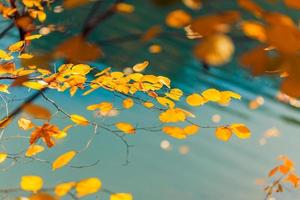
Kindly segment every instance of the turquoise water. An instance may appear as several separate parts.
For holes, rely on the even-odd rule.
[[[226,124],[236,122],[246,123],[254,135],[248,140],[240,140],[234,137],[227,143],[223,143],[215,138],[213,129],[201,129],[200,133],[185,140],[175,140],[162,133],[146,131],[138,131],[136,135],[126,137],[130,145],[135,145],[130,150],[128,165],[124,165],[126,158],[126,148],[120,139],[103,129],[94,139],[89,149],[76,157],[71,164],[75,166],[88,165],[99,161],[98,165],[79,169],[67,167],[52,172],[49,164],[36,161],[28,163],[19,162],[7,171],[0,173],[0,188],[13,188],[18,185],[20,176],[25,175],[41,175],[45,180],[46,186],[51,186],[62,181],[70,181],[95,176],[101,178],[104,187],[115,192],[131,192],[137,200],[240,200],[255,200],[264,199],[263,185],[256,185],[257,180],[266,179],[269,170],[276,165],[276,157],[284,153],[294,160],[298,170],[300,170],[299,143],[300,138],[299,125],[300,118],[299,109],[278,102],[275,98],[278,82],[268,77],[254,78],[239,68],[236,59],[224,68],[212,69],[207,73],[190,55],[191,42],[181,39],[164,38],[156,41],[165,45],[165,52],[160,56],[156,57],[146,53],[146,45],[137,48],[131,53],[125,54],[132,44],[120,44],[123,48],[117,49],[113,46],[103,46],[110,53],[102,62],[121,68],[145,59],[152,60],[148,73],[156,73],[160,72],[174,80],[173,84],[189,93],[193,91],[199,92],[207,88],[214,87],[221,90],[229,89],[240,93],[244,98],[240,101],[235,101],[228,107],[221,107],[211,104],[198,109],[188,108],[198,117],[193,121],[205,125],[218,125],[211,121],[212,115],[219,114],[222,118],[218,124]],[[46,94],[53,99],[69,113],[77,113],[93,119],[93,114],[84,110],[87,105],[107,100],[119,105],[121,99],[103,90],[82,98],[78,93],[74,98],[65,93],[59,94],[51,91]],[[79,150],[83,148],[88,140],[92,135],[92,127],[78,127],[70,130],[67,138],[59,142],[56,147],[39,154],[40,158],[52,161],[60,154],[70,150]],[[158,113],[147,110],[141,106],[135,106],[132,110],[122,112],[120,116],[105,119],[104,123],[111,123],[122,120],[148,127],[159,124]],[[107,23],[108,29],[94,33],[93,38],[101,39],[100,35],[105,36],[113,35],[127,28],[114,29],[123,21],[116,23]],[[8,142],[6,146],[8,152],[16,152],[27,147],[28,139]],[[281,132],[280,137],[270,138],[264,146],[259,143],[264,132],[271,128],[276,128]],[[249,110],[248,102],[258,96],[263,96],[265,104],[256,110]],[[18,129],[15,121],[5,133],[6,136],[19,135],[30,135]],[[279,195],[277,199],[295,199],[300,195],[292,190]],[[163,15],[158,15],[135,29],[143,30],[150,24],[154,24],[163,18]],[[60,115],[53,122],[62,128],[70,123]],[[168,140],[172,146],[170,151],[163,150],[160,146],[161,140]],[[16,98],[23,98],[30,94],[26,91],[14,90]],[[183,146],[189,147],[189,151],[186,155],[179,154],[179,148]],[[38,99],[36,103],[45,105],[55,111],[53,107],[42,99]],[[183,48],[181,52],[170,52],[172,45]],[[100,193],[99,198],[93,197],[88,199],[108,199],[106,194]],[[149,19],[149,14],[138,9],[138,14],[144,14],[143,17]],[[6,46],[10,40],[1,40],[1,46]],[[61,36],[55,33],[51,41]],[[20,102],[12,102],[11,109]],[[131,21],[127,17],[124,22]],[[95,118],[99,122],[104,119]],[[164,14],[168,10],[161,10]],[[99,68],[100,64],[94,64]],[[122,59],[123,53],[126,58]],[[180,105],[185,108],[184,104]]]

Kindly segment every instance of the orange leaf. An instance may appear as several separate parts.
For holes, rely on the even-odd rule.
[[[65,41],[59,45],[56,49],[55,54],[57,57],[69,59],[72,62],[83,62],[96,60],[102,56],[102,50],[96,44],[88,43],[82,36],[78,35],[70,38]]]
[[[231,138],[232,134],[231,128],[230,130],[228,127],[218,127],[215,132],[216,138],[222,141],[226,142]]]
[[[250,137],[251,135],[251,133],[249,129],[243,124],[231,124],[229,128],[230,128],[235,135],[241,139],[246,139]]]
[[[128,98],[122,101],[124,102],[122,103],[124,108],[127,109],[129,109],[133,107],[134,103],[134,101],[130,98]]]
[[[23,106],[24,113],[25,112],[29,114],[33,117],[39,119],[45,119],[47,120],[51,118],[51,114],[49,110],[48,109],[38,105],[30,103],[31,104],[27,104]]]

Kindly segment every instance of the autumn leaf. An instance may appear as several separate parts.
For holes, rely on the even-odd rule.
[[[244,21],[241,26],[243,31],[245,34],[247,36],[254,39],[257,39],[258,41],[265,42],[267,39],[265,27],[260,23],[253,21]]]
[[[300,1],[296,0],[285,0],[282,2],[284,2],[286,6],[290,8],[297,9],[299,10],[300,8]]]
[[[8,50],[12,52],[19,51],[22,49],[25,44],[25,41],[21,40],[21,41],[15,43],[9,46]]]
[[[132,13],[135,9],[135,8],[132,4],[124,3],[118,3],[116,6],[116,11],[123,13]]]
[[[30,103],[31,104],[25,104],[23,107],[23,111],[27,113],[33,117],[39,119],[45,119],[47,120],[51,118],[51,112],[46,108],[42,106]]]
[[[30,157],[34,156],[39,153],[44,151],[44,147],[40,145],[35,144],[31,144],[33,145],[30,145],[25,154],[27,157]]]
[[[160,121],[164,123],[175,122],[181,122],[185,121],[187,114],[188,113],[186,113],[181,109],[176,108],[174,109],[169,109],[161,113],[159,117]]]
[[[20,185],[21,189],[25,191],[37,192],[38,191],[42,188],[43,184],[43,179],[41,177],[37,176],[22,176],[21,178]]]
[[[206,103],[207,101],[207,100],[203,98],[200,94],[195,93],[191,95],[190,95],[186,98],[186,102],[191,106],[200,106]]]
[[[64,166],[68,164],[74,157],[77,154],[76,151],[69,151],[59,156],[52,164],[52,170],[55,170]]]
[[[0,92],[6,93],[9,94],[10,92],[8,90],[9,86],[5,84],[0,84]]]
[[[110,200],[133,200],[133,198],[132,194],[128,193],[115,193],[110,195]]]
[[[173,108],[175,107],[175,103],[171,100],[165,97],[157,97],[156,99],[158,102],[159,103],[164,106],[166,107]]]
[[[68,9],[72,9],[83,5],[91,2],[88,0],[64,0],[64,2],[63,6]]]
[[[4,162],[7,158],[8,155],[6,154],[8,153],[0,152],[0,164]]]
[[[221,95],[222,96],[220,91],[216,89],[208,89],[204,91],[203,90],[202,95],[206,100],[216,102],[220,100],[221,99]]]
[[[202,8],[202,0],[184,0],[182,1],[185,5],[186,6],[191,9],[196,10],[200,10],[198,9]]]
[[[75,187],[77,194],[76,196],[79,198],[92,194],[93,194],[99,191],[102,185],[101,181],[97,178],[87,178],[89,179],[84,179],[78,182]]]
[[[183,139],[187,138],[187,136],[195,134],[199,129],[199,127],[195,125],[189,125],[183,128],[174,126],[167,126],[163,127],[162,131],[172,137],[179,139]]]
[[[82,116],[74,114],[70,115],[71,118],[70,119],[75,123],[82,126],[87,126],[89,123],[89,121],[85,118]]]
[[[232,134],[232,132],[230,128],[226,127],[218,127],[215,132],[215,134],[216,138],[222,141],[226,142],[231,138]]]
[[[260,17],[263,13],[264,12],[262,8],[257,4],[254,1],[250,0],[239,0],[237,1],[240,6],[246,10],[247,10],[252,13],[256,16]]]
[[[67,183],[63,183],[56,185],[54,191],[57,196],[62,197],[68,194],[72,188],[76,185],[76,182],[65,182]]]
[[[11,73],[15,72],[16,68],[16,65],[14,63],[10,62],[4,62],[6,63],[1,63],[0,66],[0,72],[1,76],[3,74],[13,74]],[[0,59],[1,57],[1,50],[0,52]]]
[[[134,103],[134,102],[131,98],[127,98],[123,100],[122,104],[125,109],[129,109],[133,107]]]
[[[194,54],[196,58],[202,60],[206,63],[213,66],[217,66],[222,65],[229,62],[230,61],[235,49],[233,42],[229,36],[222,34],[214,34],[216,35],[211,35],[204,38],[202,42],[197,45],[194,50]]]
[[[233,11],[224,11],[216,14],[210,15],[205,15],[194,19],[191,24],[188,28],[190,34],[194,36],[199,37],[211,36],[217,34],[226,33],[230,31],[230,27],[240,19],[241,17],[240,13],[237,11],[231,10]]]
[[[144,102],[143,104],[146,108],[150,108],[154,107],[154,104],[151,102]]]
[[[246,139],[250,137],[251,135],[251,133],[249,129],[243,124],[231,124],[229,127],[236,136],[241,139]]]
[[[57,197],[53,196],[50,194],[42,192],[38,192],[37,194],[34,194],[30,196],[29,200],[59,200]]]
[[[44,126],[39,126],[35,127],[35,130],[31,133],[30,140],[31,141],[29,141],[31,145],[35,144],[41,137],[43,140],[47,145],[50,148],[55,144],[52,138],[53,135],[61,133],[57,126],[49,124],[50,123],[46,123],[42,125]]]
[[[35,125],[31,122],[33,121],[24,118],[20,118],[18,121],[18,125],[21,129],[25,130],[29,130],[33,128]]]
[[[169,96],[169,98],[174,100],[179,101],[181,97],[183,94],[182,90],[181,90],[177,88],[174,88],[169,91],[170,92],[165,93],[168,98]]]
[[[173,28],[181,28],[187,25],[191,22],[192,18],[191,17],[188,13],[183,10],[174,10],[169,13],[166,18],[165,21],[167,25]]]
[[[149,61],[144,61],[143,63],[139,63],[133,66],[133,70],[136,72],[141,72],[145,70],[149,64]]]
[[[60,58],[64,58],[68,59],[72,62],[81,62],[92,61],[97,59],[101,57],[103,53],[102,52],[101,48],[94,44],[88,42],[80,35],[69,38],[65,41],[59,45],[58,46],[55,51],[55,56]]]
[[[119,122],[115,124],[116,127],[123,132],[129,134],[133,134],[135,133],[135,129],[131,124],[123,122]]]
[[[43,36],[40,34],[33,34],[35,35],[30,35],[25,37],[25,40],[33,40],[41,38]]]
[[[18,58],[23,59],[29,59],[33,58],[33,55],[32,54],[22,53],[24,54],[20,54],[18,57]]]

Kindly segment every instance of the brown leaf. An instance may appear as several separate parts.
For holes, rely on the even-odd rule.
[[[35,25],[33,23],[34,20],[31,17],[27,16],[20,16],[22,17],[18,17],[15,22],[17,26],[26,32],[30,32],[34,30],[35,30]]]
[[[31,133],[30,140],[30,145],[35,144],[41,137],[43,140],[47,145],[50,149],[54,144],[54,142],[52,138],[53,135],[61,133],[57,126],[46,123],[42,126],[34,128],[36,129]]]
[[[95,60],[99,58],[103,55],[102,49],[95,44],[89,43],[80,35],[77,35],[66,40],[60,44],[58,46],[55,51],[55,56],[59,58],[63,58],[67,59],[71,62],[82,62],[91,61]]]
[[[230,26],[236,22],[240,19],[240,13],[237,11],[227,11],[214,15],[208,15],[199,17],[192,21],[191,26],[191,30],[203,36],[206,36],[217,33],[224,33],[229,32]]]
[[[22,86],[23,83],[29,80],[29,76],[27,75],[23,75],[25,76],[20,76],[15,79],[11,85],[12,87],[21,86]]]
[[[23,111],[29,114],[33,117],[39,119],[45,119],[47,120],[51,118],[51,112],[46,108],[42,107],[42,106],[30,103],[31,104],[27,104],[23,106]]]

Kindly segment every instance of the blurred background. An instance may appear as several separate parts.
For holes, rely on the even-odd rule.
[[[231,139],[227,144],[215,138],[213,129],[201,129],[199,134],[184,140],[176,140],[162,133],[155,133],[147,131],[140,131],[134,136],[129,136],[128,141],[132,147],[129,154],[129,164],[125,165],[126,159],[126,146],[116,137],[104,130],[96,137],[88,150],[72,161],[74,165],[87,165],[99,160],[98,165],[79,169],[66,167],[57,171],[50,171],[49,164],[35,161],[20,163],[6,171],[4,166],[0,176],[0,188],[15,187],[19,181],[19,177],[25,174],[33,174],[43,176],[47,185],[53,185],[61,181],[73,180],[98,175],[103,181],[104,187],[113,191],[132,192],[136,200],[197,200],[201,199],[212,200],[243,200],[264,199],[263,187],[268,183],[267,173],[276,163],[276,158],[280,155],[288,155],[300,167],[299,147],[300,135],[300,102],[285,95],[279,91],[280,78],[270,75],[253,77],[250,72],[241,66],[239,59],[240,54],[257,45],[257,41],[249,39],[238,32],[231,31],[230,35],[235,45],[235,52],[230,62],[218,67],[208,66],[194,57],[193,50],[198,41],[188,39],[183,28],[175,29],[165,24],[165,19],[169,12],[178,9],[184,10],[194,17],[216,13],[226,10],[239,10],[246,19],[252,17],[237,5],[235,0],[203,0],[201,9],[190,9],[180,1],[172,0],[133,0],[125,2],[134,5],[134,12],[116,14],[104,21],[88,36],[88,40],[98,45],[103,50],[103,56],[90,64],[100,70],[110,65],[115,70],[122,70],[148,59],[151,64],[144,73],[168,76],[172,80],[173,86],[183,89],[187,93],[200,92],[208,88],[216,88],[220,90],[232,90],[242,95],[242,101],[234,101],[227,108],[210,103],[200,108],[187,108],[197,116],[195,122],[205,125],[218,125],[236,122],[246,123],[252,132],[252,137],[247,140]],[[45,53],[41,60],[48,62],[46,54],[55,50],[60,43],[79,32],[94,3],[87,4],[73,9],[63,9],[61,1],[57,1],[48,15],[45,26],[39,28],[40,33],[46,36],[31,45],[32,51]],[[107,91],[98,91],[82,98],[80,94],[70,97],[68,93],[59,94],[50,91],[46,94],[71,113],[80,113],[85,116],[93,117],[111,124],[124,118],[141,126],[154,126],[159,123],[157,113],[145,110],[141,105],[114,117],[104,118],[94,116],[84,108],[88,105],[106,100],[120,105],[120,99]],[[44,152],[39,156],[52,160],[65,151],[82,148],[92,133],[92,128],[76,128],[53,149]],[[280,2],[272,3],[262,0],[257,2],[266,10],[279,11],[290,16],[297,22],[299,18],[299,11],[288,9]],[[24,148],[24,140],[12,140],[5,143],[5,149],[13,151]],[[0,40],[1,48],[19,39],[17,30],[10,30],[9,36]],[[162,34],[149,40],[142,39],[146,32],[152,28],[161,30]],[[300,195],[293,190],[278,195],[278,199],[295,199]],[[15,99],[23,99],[31,93],[20,89],[14,89]],[[6,134],[13,135],[23,134],[15,123],[7,129]],[[67,124],[62,116],[52,121],[62,128]],[[109,0],[104,0],[98,12],[102,12],[113,3]],[[43,99],[39,99],[35,102],[51,108]],[[10,104],[11,109],[22,102],[15,100]],[[107,199],[106,194],[100,195],[98,199]],[[0,24],[1,28],[7,26],[4,20]],[[183,109],[187,106],[183,103],[179,104]],[[2,106],[1,113],[6,112]],[[97,199],[92,197],[86,199]]]

